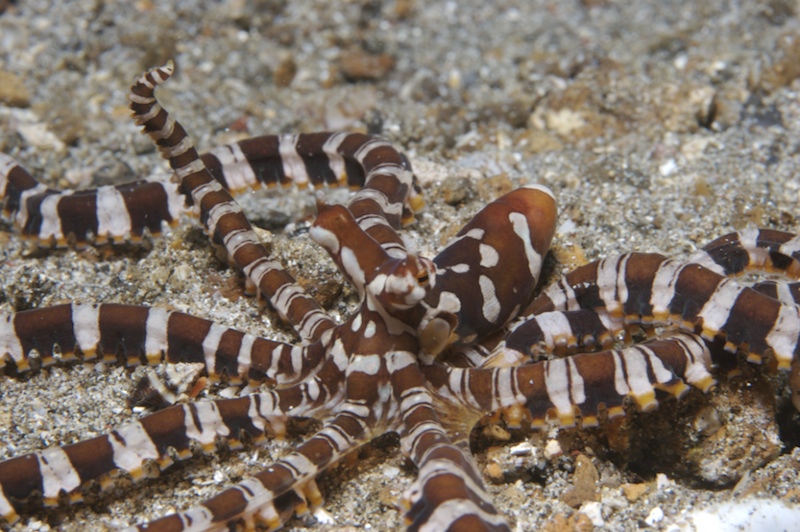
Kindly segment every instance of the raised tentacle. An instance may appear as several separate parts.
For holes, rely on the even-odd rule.
[[[258,239],[244,213],[228,192],[215,180],[204,166],[184,129],[157,101],[154,94],[155,87],[169,78],[175,68],[171,62],[164,67],[153,69],[141,76],[131,88],[130,100],[135,119],[152,138],[175,171],[175,179],[179,180],[181,193],[190,198],[211,241],[225,249],[229,258],[271,303],[281,316],[294,326],[301,338],[313,342],[335,325],[322,309],[269,254]]]
[[[141,306],[113,304],[90,305],[72,303],[0,316],[0,370],[10,361],[18,372],[28,371],[30,367],[30,353],[36,351],[38,364],[44,367],[54,364],[57,360],[68,361],[78,358],[89,361],[101,355],[106,362],[117,362],[120,358],[128,367],[146,363],[154,365],[166,360],[171,363],[184,362],[203,363],[211,380],[223,379],[235,383],[251,380],[262,382],[267,379],[283,386],[300,381],[317,369],[324,359],[325,345],[319,342],[305,346],[296,346],[253,336],[185,313]]]

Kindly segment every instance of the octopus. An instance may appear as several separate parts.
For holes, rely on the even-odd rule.
[[[12,378],[76,361],[127,365],[199,364],[206,379],[240,386],[237,396],[177,403],[160,380],[150,380],[143,394],[160,398],[157,409],[104,435],[0,461],[0,519],[17,523],[33,507],[80,502],[87,492],[108,490],[122,477],[139,482],[202,450],[210,453],[222,445],[233,449],[285,436],[289,421],[314,419],[319,428],[263,470],[197,505],[165,516],[147,516],[130,530],[159,531],[279,528],[295,515],[304,515],[323,504],[316,478],[378,437],[393,433],[418,474],[398,502],[408,530],[511,530],[507,518],[495,506],[469,448],[473,427],[486,418],[510,427],[591,426],[624,415],[628,402],[647,412],[667,398],[684,396],[692,386],[708,392],[716,384],[710,369],[742,351],[753,364],[766,360],[781,369],[797,368],[800,337],[798,284],[782,281],[742,282],[736,279],[745,271],[775,271],[797,278],[800,237],[780,231],[751,229],[721,237],[684,261],[656,254],[629,253],[581,265],[533,297],[558,218],[555,196],[545,185],[527,184],[487,204],[433,259],[422,256],[401,230],[423,206],[421,190],[407,158],[386,141],[359,133],[320,133],[255,137],[199,155],[183,127],[157,101],[154,90],[174,73],[172,62],[142,74],[129,94],[134,119],[151,138],[174,171],[170,182],[149,180],[79,191],[56,191],[40,183],[10,157],[0,153],[0,194],[4,214],[22,235],[45,247],[137,243],[177,222],[183,210],[195,214],[212,245],[244,278],[246,291],[259,297],[296,332],[296,344],[270,340],[172,309],[96,302],[76,302],[0,315],[0,367]],[[231,194],[263,186],[320,187],[347,185],[357,190],[345,204],[329,204],[321,193],[309,237],[325,250],[359,297],[358,309],[338,324],[268,251]]]

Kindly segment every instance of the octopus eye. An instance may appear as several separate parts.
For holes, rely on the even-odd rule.
[[[422,287],[427,287],[429,283],[429,274],[426,272],[420,272],[417,276],[417,283]]]

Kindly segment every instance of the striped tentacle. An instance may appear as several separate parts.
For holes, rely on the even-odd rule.
[[[258,525],[274,530],[278,528],[295,513],[301,515],[322,504],[322,497],[313,480],[323,471],[368,441],[368,429],[366,423],[356,413],[363,410],[363,405],[345,404],[342,412],[294,451],[261,472],[197,506],[186,511],[166,516],[130,530],[154,532],[218,530],[242,524],[248,531]]]
[[[621,330],[625,324],[676,325],[688,331],[700,331],[703,338],[710,341],[719,336],[726,338],[725,349],[732,352],[740,349],[749,353],[749,360],[759,362],[766,353],[773,353],[780,368],[787,369],[800,350],[800,318],[797,306],[785,304],[697,264],[667,259],[661,255],[633,253],[597,261],[576,269],[552,285],[533,301],[523,314],[528,315],[555,310],[591,309],[600,312],[610,330]]]
[[[81,191],[57,191],[37,182],[30,174],[7,155],[0,153],[0,201],[3,205],[3,216],[13,220],[15,226],[24,237],[35,239],[40,247],[45,247],[74,245],[80,248],[90,244],[120,243],[126,241],[137,243],[148,234],[159,235],[165,222],[171,225],[176,224],[182,208],[182,201],[174,184],[158,180],[142,180],[115,186],[107,186]]]
[[[316,188],[347,184],[350,188],[364,190],[349,202],[362,228],[388,249],[404,249],[402,241],[395,231],[403,220],[404,224],[412,222],[414,213],[423,207],[420,190],[407,159],[387,142],[364,134],[339,132],[335,133],[318,133],[259,137],[216,148],[201,157],[213,177],[234,194],[262,186],[296,186],[303,188],[311,185]]]
[[[374,347],[379,354],[391,348],[411,347],[414,343],[413,336],[402,333],[393,337],[392,346],[382,342],[375,346],[361,344],[352,324],[359,323],[360,327],[369,328],[365,321],[379,318],[373,313],[362,310],[366,318],[362,320],[354,318],[336,330],[342,335],[335,340],[329,359],[315,376],[316,384],[309,387],[309,397],[317,387],[342,386],[325,390],[329,397],[325,401],[327,417],[321,412],[313,416],[323,420],[324,427],[294,451],[262,472],[196,507],[140,526],[139,530],[166,532],[182,530],[213,530],[228,526],[242,525],[249,529],[258,524],[272,530],[280,527],[294,512],[301,514],[323,502],[313,480],[324,470],[371,439],[387,422],[391,422],[393,406],[385,403],[387,381],[397,368],[415,363],[413,353],[409,351],[397,351],[383,356],[375,353],[346,355],[356,351],[352,343],[358,344],[365,349]],[[384,338],[385,331],[374,332],[377,339]],[[383,324],[375,322],[374,326],[379,327]],[[342,376],[346,370],[346,381]]]
[[[212,452],[222,440],[231,448],[238,448],[244,435],[258,442],[263,441],[267,431],[281,438],[285,432],[285,422],[288,417],[303,417],[315,414],[331,399],[330,393],[316,386],[304,385],[231,399],[220,399],[183,405],[175,405],[143,417],[105,435],[62,447],[56,447],[0,462],[0,516],[12,523],[18,519],[17,509],[37,493],[41,495],[46,506],[56,505],[63,496],[76,503],[82,499],[82,488],[93,482],[98,482],[103,490],[108,489],[123,472],[136,481],[154,475],[168,467],[176,460],[183,460],[191,456],[193,447],[198,445],[206,452]]]
[[[0,370],[10,361],[19,373],[31,369],[31,352],[36,351],[39,365],[46,367],[59,360],[68,362],[79,357],[87,362],[102,356],[104,361],[114,363],[121,359],[129,367],[145,363],[156,365],[165,360],[171,363],[183,362],[202,363],[212,380],[223,379],[233,383],[271,380],[280,385],[287,385],[304,379],[319,367],[324,359],[326,347],[322,341],[301,347],[260,338],[203,319],[179,312],[141,306],[114,304],[82,304],[72,303],[0,316]]]
[[[573,426],[578,415],[583,426],[595,426],[602,406],[611,418],[622,414],[625,397],[631,397],[643,411],[657,407],[657,390],[679,398],[687,391],[684,381],[707,392],[715,383],[709,372],[710,354],[705,344],[696,334],[678,333],[672,336],[619,350],[577,355],[515,367],[495,368],[453,368],[438,364],[422,368],[437,394],[447,401],[457,401],[478,412],[502,412],[510,427],[519,427],[524,419],[536,427],[543,427],[548,419],[557,419],[562,426]]]
[[[578,350],[588,350],[610,347],[614,340],[614,335],[620,331],[609,331],[598,313],[590,310],[574,310],[565,312],[559,311],[546,312],[523,319],[513,324],[501,342],[488,353],[480,365],[484,367],[499,367],[519,365],[533,361],[539,353],[554,353],[561,355],[572,353]]]
[[[415,184],[415,178],[405,157],[386,141],[374,138],[361,143],[354,156],[366,170],[365,185],[347,202],[347,206],[354,216],[361,229],[382,245],[391,257],[402,258],[406,253],[405,242],[395,231],[403,224],[410,224],[413,220],[413,214],[424,206]]]
[[[554,234],[557,212],[556,203],[551,190],[539,185],[528,185],[495,200],[478,213],[434,259],[437,269],[437,281],[426,297],[425,303],[429,309],[420,327],[420,340],[425,351],[435,356],[450,345],[469,345],[495,331],[517,315],[520,310],[529,300],[538,280],[543,260]],[[477,300],[461,301],[465,294],[480,294]]]
[[[264,186],[269,188],[294,186],[302,189],[310,186],[315,188],[347,185],[355,189],[363,186],[365,175],[362,167],[353,158],[353,153],[340,150],[342,141],[352,134],[319,132],[307,134],[270,135],[246,139],[235,143],[214,148],[201,156],[206,168],[227,190],[234,194]],[[357,138],[356,143],[364,141],[370,137],[353,133]]]
[[[341,205],[327,205],[318,201],[318,215],[309,232],[311,238],[326,250],[338,268],[358,291],[361,299],[366,295],[367,276],[372,277],[372,273],[391,258],[381,245],[360,228],[350,211]]]
[[[71,502],[81,501],[81,488],[94,481],[99,482],[101,489],[108,489],[123,471],[137,481],[146,476],[153,476],[171,465],[175,459],[183,460],[191,456],[193,446],[198,445],[206,452],[212,452],[222,440],[231,448],[239,448],[244,435],[258,443],[264,441],[267,432],[281,439],[285,435],[287,418],[329,418],[333,409],[342,401],[344,387],[338,384],[343,381],[343,371],[334,360],[328,360],[313,377],[292,386],[232,399],[219,399],[172,406],[148,415],[109,434],[62,447],[57,447],[0,462],[0,515],[10,523],[18,520],[17,506],[38,493],[42,495],[45,505],[56,505],[62,496],[67,496]]]
[[[713,241],[687,259],[688,261],[698,263],[719,274],[729,276],[739,276],[747,272],[780,273],[792,279],[800,279],[800,236],[793,233],[767,229],[749,229],[725,235]],[[786,305],[800,305],[800,282],[792,282],[784,280],[767,280],[747,283],[752,289],[779,301]]]
[[[119,243],[126,240],[137,244],[147,234],[160,234],[163,223],[176,224],[183,205],[176,186],[165,179],[157,178],[75,192],[53,190],[39,183],[9,156],[0,153],[0,199],[5,217],[12,219],[23,236],[35,238],[42,247],[74,245],[81,248],[89,244]],[[402,219],[408,221],[422,205],[418,186],[406,158],[382,141],[357,133],[324,133],[256,137],[216,148],[200,156],[215,179],[234,195],[261,186],[335,186],[345,184],[353,188],[362,188],[367,180],[379,181],[369,175],[400,176],[396,186],[405,186],[408,191],[402,202]],[[387,211],[393,211],[395,205],[388,205]]]
[[[392,361],[391,376],[395,399],[399,405],[403,423],[400,432],[402,449],[418,468],[418,477],[403,495],[402,504],[406,512],[405,516],[409,531],[428,530],[471,531],[476,530],[509,530],[504,518],[494,506],[469,451],[469,435],[471,426],[478,416],[471,423],[463,418],[456,423],[461,426],[456,444],[449,438],[442,425],[424,377],[412,356],[397,355]]]
[[[730,276],[737,276],[749,271],[759,271],[773,273],[782,273],[791,278],[800,279],[800,236],[792,233],[768,229],[757,229],[753,228],[725,235],[711,242],[687,259],[687,261],[697,263],[721,275]]]
[[[752,283],[751,288],[756,291],[779,301],[784,304],[791,305],[791,304],[800,305],[800,282],[790,282],[769,280]]]
[[[268,252],[259,241],[244,213],[232,197],[207,170],[182,126],[170,116],[157,101],[154,94],[155,87],[168,79],[172,74],[174,67],[171,61],[166,66],[153,69],[142,75],[132,87],[129,97],[135,120],[154,141],[175,172],[175,177],[180,183],[180,190],[192,203],[199,214],[204,227],[212,242],[224,248],[229,258],[270,302],[280,315],[294,326],[301,338],[307,341],[315,341],[327,330],[336,325],[312,298],[308,296],[278,262],[271,259]]]
[[[425,427],[417,427],[403,439],[403,444],[408,439],[414,440],[412,457],[419,470],[417,479],[404,494],[402,503],[406,510],[407,531],[427,530],[446,530],[454,532],[487,531],[506,531],[510,530],[503,517],[492,504],[491,497],[486,491],[468,448],[461,448],[449,442],[442,428],[436,424]]]
[[[360,227],[350,211],[341,205],[328,206],[320,203],[318,216],[310,231],[310,236],[319,244],[324,247],[338,267],[357,289],[362,300],[366,297],[368,310],[380,312],[379,321],[387,321],[392,334],[400,331],[413,332],[407,324],[408,320],[419,321],[408,314],[398,319],[397,314],[408,312],[419,314],[416,304],[425,296],[427,288],[434,286],[436,281],[433,263],[427,259],[395,249],[394,257],[371,236]],[[363,319],[360,313],[356,319]]]
[[[565,312],[545,312],[522,319],[512,327],[503,344],[497,347],[486,361],[485,366],[519,364],[530,360],[534,348],[541,348],[548,352],[565,348],[568,352],[578,347],[608,346],[613,337],[632,324],[627,320],[621,321],[604,311],[599,314],[593,310],[574,310]],[[749,271],[778,272],[794,277],[800,275],[800,239],[792,233],[763,229],[750,229],[718,238],[690,257],[687,261],[701,265],[721,275],[729,277],[737,276]],[[800,301],[800,284],[770,280],[750,284],[752,289],[779,301],[785,305],[794,305]]]

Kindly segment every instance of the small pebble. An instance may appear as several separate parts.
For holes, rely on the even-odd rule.
[[[547,442],[544,452],[545,456],[549,461],[563,454],[563,451],[558,440],[552,439]]]
[[[598,502],[587,502],[581,506],[579,512],[587,516],[591,521],[594,526],[599,527],[603,526],[605,522],[602,515],[602,504]]]
[[[647,485],[643,483],[637,484],[623,484],[621,487],[622,490],[629,502],[633,502],[639,499],[643,495],[647,492]]]
[[[645,519],[645,521],[649,526],[653,526],[662,521],[664,517],[664,511],[659,507],[653,508]]]

